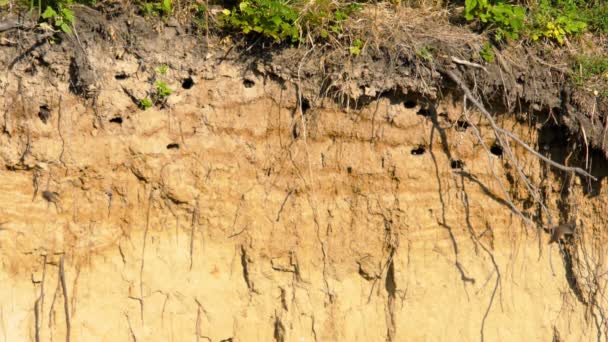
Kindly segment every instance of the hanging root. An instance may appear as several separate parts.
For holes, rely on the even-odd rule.
[[[514,141],[540,160],[558,169],[596,180],[594,176],[582,169],[577,167],[570,167],[556,162],[542,155],[523,141],[513,133],[498,126],[492,116],[480,101],[475,97],[470,89],[458,75],[452,71],[438,67],[439,71],[448,77],[457,84],[464,94],[465,114],[467,120],[470,125],[475,128],[476,137],[485,149],[489,157],[489,152],[479,133],[478,128],[466,113],[466,101],[469,100],[480,111],[490,124],[498,143],[504,148],[507,157],[509,161],[514,167],[529,193],[539,205],[545,214],[550,224],[553,225],[552,219],[549,210],[542,199],[539,191],[524,173],[520,164],[517,160],[509,144],[509,140]],[[501,182],[498,183],[501,185],[502,192],[506,195],[512,209],[528,224],[532,224],[531,220],[524,216],[522,212],[516,209]],[[492,167],[492,172],[495,178],[496,176]]]
[[[573,172],[585,177],[588,177],[596,181],[596,178],[581,168],[575,167],[569,167],[554,161],[542,155],[532,148],[511,132],[498,127],[491,115],[485,108],[481,102],[475,98],[467,85],[453,72],[449,70],[440,70],[458,85],[464,93],[467,99],[471,101],[476,106],[489,122],[494,132],[496,137],[500,142],[504,141],[503,136],[512,139],[531,153],[536,157],[556,168],[568,172]]]

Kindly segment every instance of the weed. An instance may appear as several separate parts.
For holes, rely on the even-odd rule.
[[[156,91],[156,95],[160,98],[158,99],[163,100],[165,99],[170,95],[172,94],[172,89],[170,89],[166,83],[167,82],[162,81],[158,81],[155,83]]]
[[[476,20],[480,20],[484,26],[492,26],[495,30],[495,38],[500,41],[506,37],[512,39],[517,39],[524,24],[525,14],[524,8],[520,6],[507,4],[498,1],[494,4],[489,0],[465,0],[465,19],[469,21]]]
[[[345,4],[341,2],[326,0],[318,0],[307,3],[296,0],[244,0],[239,3],[238,8],[224,10],[221,19],[225,27],[246,34],[256,34],[271,38],[276,42],[287,41],[293,43],[300,42],[305,35],[310,35],[311,38],[328,38],[331,34],[338,35],[343,34],[343,23],[355,12],[362,8],[360,4],[356,3]]]
[[[531,17],[531,23],[529,24],[530,38],[534,41],[543,38],[556,41],[561,44],[566,36],[581,33],[587,28],[587,25],[582,17],[578,7],[573,3],[562,3],[566,0],[540,0]]]
[[[207,8],[208,7],[203,4],[195,4],[193,8],[193,20],[197,27],[200,28],[207,28],[208,23],[207,22],[207,18],[208,14],[207,12]]]
[[[598,76],[608,80],[608,56],[579,56],[576,60],[575,65],[574,76],[574,80],[576,84],[581,85],[585,82],[589,80]]]
[[[154,70],[161,75],[166,75],[168,68],[166,64],[162,64]]]
[[[333,17],[329,25],[329,30],[332,32],[337,34],[342,33],[342,28],[343,22],[351,16],[354,12],[359,10],[362,8],[361,5],[354,3],[356,4],[350,4],[341,8],[336,9],[333,13]],[[311,13],[309,16],[309,20],[313,20],[315,13]],[[321,12],[316,15],[322,14],[324,12]]]
[[[173,5],[172,0],[156,0],[158,1],[146,2],[141,6],[142,13],[146,16],[157,16],[166,17],[171,15],[173,11]]]
[[[416,55],[420,58],[426,61],[431,61],[433,60],[433,56],[431,50],[428,48],[424,47],[416,51]]]
[[[495,60],[495,55],[490,43],[486,42],[479,52],[480,57],[485,61],[488,63],[493,63]]]
[[[358,56],[361,52],[362,46],[363,48],[364,43],[362,40],[357,38],[358,39],[355,39],[350,47],[350,51],[351,55]]]
[[[141,99],[139,103],[139,107],[143,110],[145,110],[153,106],[153,101],[148,98],[143,98],[145,99]]]
[[[60,30],[66,33],[71,33],[72,31],[70,27],[74,22],[75,17],[72,11],[67,7],[70,3],[69,2],[64,4],[60,3],[57,4],[57,10],[50,6],[47,6],[45,10],[41,15],[42,18],[46,20],[47,23],[42,23],[47,25],[51,25]]]
[[[300,14],[284,0],[245,0],[239,3],[238,9],[224,9],[222,18],[223,22],[226,27],[235,29],[245,34],[255,33],[272,38],[277,42],[288,40],[292,42],[298,42],[300,35],[300,30],[296,22]]]

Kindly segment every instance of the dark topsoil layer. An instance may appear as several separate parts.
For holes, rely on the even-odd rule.
[[[294,47],[275,45],[260,39],[197,29],[193,25],[175,20],[145,19],[135,13],[136,9],[124,5],[103,3],[94,8],[75,6],[77,36],[42,31],[33,23],[14,13],[0,14],[0,25],[19,20],[24,27],[0,32],[0,65],[19,75],[45,71],[49,78],[70,83],[70,90],[85,97],[94,98],[96,90],[103,88],[103,80],[98,78],[94,65],[106,58],[137,58],[143,68],[152,64],[154,56],[162,55],[169,67],[193,75],[211,72],[226,61],[242,64],[250,72],[258,73],[279,81],[293,82],[301,92],[303,103],[313,107],[324,99],[331,99],[342,105],[356,108],[382,96],[404,101],[413,96],[431,101],[446,96],[462,98],[462,92],[446,77],[445,70],[451,70],[462,78],[492,112],[523,114],[526,119],[550,118],[552,123],[567,127],[582,147],[586,143],[608,156],[606,137],[608,100],[573,84],[569,79],[572,46],[559,47],[539,44],[533,47],[513,43],[500,49],[494,48],[495,63],[486,63],[476,56],[487,40],[485,36],[475,33],[461,23],[451,22],[449,13],[406,9],[395,11],[383,6],[370,6],[346,23],[342,39]],[[359,57],[349,53],[350,42],[359,37],[364,38],[365,44]]]

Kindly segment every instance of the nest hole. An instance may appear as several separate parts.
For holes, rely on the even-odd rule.
[[[461,132],[466,130],[470,125],[468,121],[464,120],[458,120],[456,124],[456,130]]]
[[[426,151],[425,147],[420,145],[416,148],[411,150],[411,154],[414,155],[423,155]]]
[[[427,108],[420,108],[417,113],[417,115],[423,116],[426,117],[430,117],[431,115],[431,111]]]
[[[310,108],[311,106],[309,100],[305,98],[303,98],[302,97],[300,106],[301,106],[302,113],[306,113]]]
[[[46,124],[51,115],[50,108],[45,104],[44,104],[39,107],[39,111],[38,116],[43,123]]]
[[[454,169],[462,169],[464,166],[464,162],[460,160],[451,160],[450,165],[451,168]]]
[[[122,124],[123,122],[123,118],[119,116],[117,117],[115,117],[109,120],[110,123]]]
[[[244,87],[247,88],[252,88],[255,84],[255,82],[254,81],[249,79],[245,79],[243,82]]]
[[[417,105],[417,101],[415,100],[406,100],[403,104],[405,108],[410,109],[415,108]]]
[[[182,88],[185,89],[191,89],[194,85],[194,81],[192,77],[186,77],[182,82]]]
[[[177,143],[171,143],[167,145],[166,148],[170,150],[171,149],[179,149],[180,147],[181,146]]]
[[[122,73],[118,73],[115,75],[115,79],[118,80],[124,80],[130,77],[129,76],[129,75],[124,72],[120,72]]]
[[[491,146],[490,151],[493,155],[498,156],[502,156],[503,154],[503,148],[499,145],[495,143]]]
[[[350,166],[347,167],[347,172],[348,174],[352,174],[353,170],[354,169]]]

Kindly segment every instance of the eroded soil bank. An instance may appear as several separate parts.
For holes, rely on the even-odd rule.
[[[539,223],[547,219],[503,156],[488,125],[476,117],[482,138],[491,149],[488,154],[477,140],[476,131],[462,120],[463,105],[458,96],[432,100],[418,95],[379,96],[356,108],[345,109],[330,99],[299,100],[298,84],[246,67],[233,60],[224,60],[226,48],[202,48],[196,39],[179,34],[179,28],[165,27],[161,34],[142,34],[137,54],[129,45],[103,44],[81,32],[81,41],[45,42],[25,53],[17,46],[1,47],[0,99],[2,134],[0,138],[0,337],[5,341],[48,341],[69,338],[73,341],[350,341],[487,340],[570,341],[605,340],[606,232],[606,189],[603,178],[608,171],[602,153],[589,152],[590,170],[601,180],[593,183],[552,170],[518,146],[512,146],[523,170],[537,186],[555,222],[577,221],[577,235],[562,245],[546,245],[550,237],[536,227],[527,226],[509,204],[500,184],[523,214]],[[561,164],[586,158],[573,156],[564,128],[495,112],[499,124]],[[174,91],[165,102],[143,111],[135,100],[145,97],[159,79]],[[27,47],[38,44],[35,39],[19,43]]]

